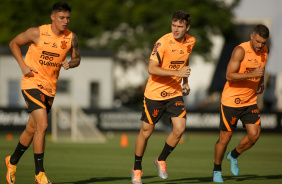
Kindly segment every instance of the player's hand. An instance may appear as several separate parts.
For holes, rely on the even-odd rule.
[[[260,84],[262,85],[259,85],[256,91],[257,94],[260,95],[262,94],[265,88],[264,87],[264,83]]]
[[[32,72],[38,73],[35,69],[29,66],[25,65],[22,69],[22,72],[25,77],[33,77],[34,75],[34,73]]]
[[[182,92],[183,96],[185,96],[189,95],[190,91],[190,87],[189,87],[188,83],[184,83],[186,84],[183,84],[182,88]]]
[[[251,76],[255,78],[256,77],[260,77],[264,75],[264,68],[260,68],[261,66],[260,64],[257,68],[256,67],[252,73],[253,76]]]
[[[70,68],[69,63],[67,60],[64,60],[61,64],[64,69],[67,70]]]
[[[176,76],[177,77],[189,77],[190,76],[190,72],[191,72],[190,66],[186,66],[181,69],[177,71]]]

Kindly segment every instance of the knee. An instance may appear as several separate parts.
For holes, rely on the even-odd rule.
[[[254,144],[255,144],[255,142],[259,139],[260,135],[259,133],[254,133],[256,134],[249,134],[248,137],[251,143]]]
[[[35,129],[27,128],[25,130],[26,134],[28,134],[28,136],[33,136],[35,131]]]
[[[232,135],[233,134],[226,134],[223,136],[224,135],[220,136],[220,137],[216,144],[228,145],[229,141],[230,142]]]
[[[143,138],[147,139],[151,136],[152,132],[151,130],[146,130],[142,129],[140,130],[140,134]]]
[[[178,126],[180,127],[176,127],[173,129],[173,133],[178,137],[181,137],[185,130],[185,126]]]
[[[41,122],[43,123],[38,123],[36,126],[36,132],[46,132],[46,131],[48,127],[48,123],[46,122]]]
[[[25,131],[29,136],[33,136],[36,128],[35,127],[34,125],[28,124],[26,127]]]

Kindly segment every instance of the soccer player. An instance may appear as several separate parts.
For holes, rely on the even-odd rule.
[[[239,172],[237,161],[238,156],[253,146],[259,138],[260,134],[261,124],[260,113],[257,106],[257,94],[261,94],[264,89],[264,71],[269,51],[266,45],[269,35],[269,31],[267,27],[263,25],[257,25],[250,36],[250,41],[242,43],[234,49],[227,67],[226,77],[227,81],[222,93],[221,104],[220,132],[219,139],[216,144],[214,155],[215,159],[213,173],[213,182],[223,182],[221,165],[225,151],[235,129],[236,129],[238,120],[240,119],[247,131],[247,135],[241,139],[237,147],[227,154],[227,158],[230,162],[231,166],[231,172],[236,176],[238,176]]]
[[[18,35],[10,42],[9,46],[22,71],[23,75],[21,85],[22,92],[30,113],[30,116],[25,129],[21,135],[18,143],[13,154],[6,157],[5,161],[7,168],[7,173],[6,178],[9,184],[15,184],[15,174],[18,161],[33,141],[33,146],[35,166],[35,181],[40,184],[52,184],[47,178],[44,170],[43,163],[45,144],[45,134],[48,125],[47,116],[51,109],[56,91],[57,81],[61,67],[62,67],[66,70],[76,67],[80,64],[80,52],[78,48],[78,41],[77,37],[74,33],[67,29],[70,19],[71,7],[66,3],[57,3],[53,5],[51,16],[52,23],[47,25],[43,25],[39,27],[33,27]],[[20,47],[21,46],[30,42],[29,48],[24,61],[23,59]],[[69,50],[71,55],[71,60],[69,61],[65,60]]]
[[[173,126],[173,129],[166,140],[164,147],[161,153],[155,160],[155,165],[158,169],[158,174],[160,178],[164,179],[168,178],[165,161],[169,155],[177,145],[186,127],[186,110],[184,104],[183,95],[188,95],[190,90],[188,83],[188,78],[190,74],[189,57],[195,44],[195,38],[185,33],[190,29],[190,15],[181,10],[174,13],[172,17],[171,32],[163,36],[157,41],[151,54],[148,69],[150,76],[147,83],[144,95],[144,105],[141,119],[142,121],[141,129],[136,141],[135,148],[135,161],[133,169],[131,171],[132,183],[141,184],[142,168],[141,166],[142,158],[146,148],[147,142],[154,129],[155,125],[164,113],[166,113],[170,119]],[[183,82],[181,87],[182,80]]]

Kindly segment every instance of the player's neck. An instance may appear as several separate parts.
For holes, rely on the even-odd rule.
[[[58,36],[61,36],[64,32],[65,31],[61,31],[56,28],[55,25],[51,24],[51,29],[54,34]]]
[[[175,39],[176,41],[180,43],[184,43],[186,39],[185,35],[183,38]]]

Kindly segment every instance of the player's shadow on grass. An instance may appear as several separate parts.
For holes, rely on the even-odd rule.
[[[77,181],[61,182],[56,182],[52,184],[90,184],[98,182],[108,182],[110,183],[116,181],[120,181],[125,180],[123,181],[128,181],[129,184],[131,181],[131,177],[96,177],[94,178],[87,179],[85,180]],[[146,176],[142,177],[142,179],[149,179],[154,177],[156,176]]]
[[[171,184],[175,184],[182,183],[180,184],[189,183],[212,183],[212,176],[208,177],[194,177],[184,178],[172,180],[162,180],[150,182],[146,182],[144,181],[146,184],[151,183],[160,183]],[[263,176],[253,175],[241,175],[237,176],[223,176],[223,180],[226,181],[230,180],[231,181],[238,181],[236,182],[251,180],[269,180],[269,179],[273,180],[277,179],[282,179],[282,175],[267,175]]]
[[[269,179],[273,180],[278,179],[282,179],[282,175],[260,175],[262,176],[256,175],[240,175],[238,176],[227,176],[225,177],[223,176],[224,181],[230,180],[239,181],[254,180],[269,180]]]

